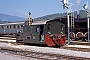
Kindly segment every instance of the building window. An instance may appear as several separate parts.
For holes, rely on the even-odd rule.
[[[7,29],[9,29],[9,26],[7,26]]]

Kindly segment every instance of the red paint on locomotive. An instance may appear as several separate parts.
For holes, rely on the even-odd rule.
[[[52,35],[52,38],[48,33],[46,36],[46,44],[49,46],[61,46],[65,45],[66,41],[66,37],[60,34],[56,35]]]

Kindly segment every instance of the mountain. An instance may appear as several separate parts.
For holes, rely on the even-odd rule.
[[[10,21],[4,21],[0,20],[0,23],[5,23]]]
[[[67,16],[67,13],[57,13],[53,14],[40,17],[34,19],[34,21],[41,20],[45,20],[52,19],[60,17],[64,17]],[[86,18],[87,16],[87,15],[85,10],[80,10],[79,15],[80,18]],[[74,11],[74,17],[77,18],[77,11]]]
[[[14,16],[4,14],[0,13],[0,20],[3,21],[15,22],[16,21],[22,21],[26,19],[26,18]]]
[[[57,17],[61,17],[66,16],[66,13],[62,14],[64,13],[57,13],[53,14],[40,17],[34,19],[34,21],[41,20],[48,20],[53,19]]]
[[[14,16],[8,15],[0,13],[0,23],[11,22],[21,21],[25,21],[27,19],[25,18]],[[52,14],[40,17],[32,19],[34,20],[32,21],[43,20],[51,20],[55,18],[62,17],[68,16],[67,15],[67,13],[54,13],[56,14]],[[79,13],[80,17],[80,18],[84,18],[88,16],[87,15],[85,11],[86,10],[80,10],[80,15]],[[77,18],[77,11],[74,12],[74,17]]]

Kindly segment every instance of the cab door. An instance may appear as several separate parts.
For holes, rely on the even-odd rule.
[[[36,42],[37,43],[43,41],[40,39],[45,39],[41,37],[43,36],[41,35],[45,35],[43,34],[44,30],[44,25],[35,25],[34,27],[33,25],[32,32],[32,41],[30,41],[35,43]]]
[[[31,39],[30,43],[35,43],[39,42],[40,36],[39,38],[40,32],[39,26],[35,25],[33,26],[32,27],[32,41]]]

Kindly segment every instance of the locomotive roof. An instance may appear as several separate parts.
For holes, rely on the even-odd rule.
[[[1,24],[0,25],[9,25],[20,24],[24,24],[24,22],[13,22],[9,23],[5,23]]]
[[[39,20],[41,21],[36,21],[31,24],[34,25],[38,25],[47,24],[45,23],[51,20]]]

